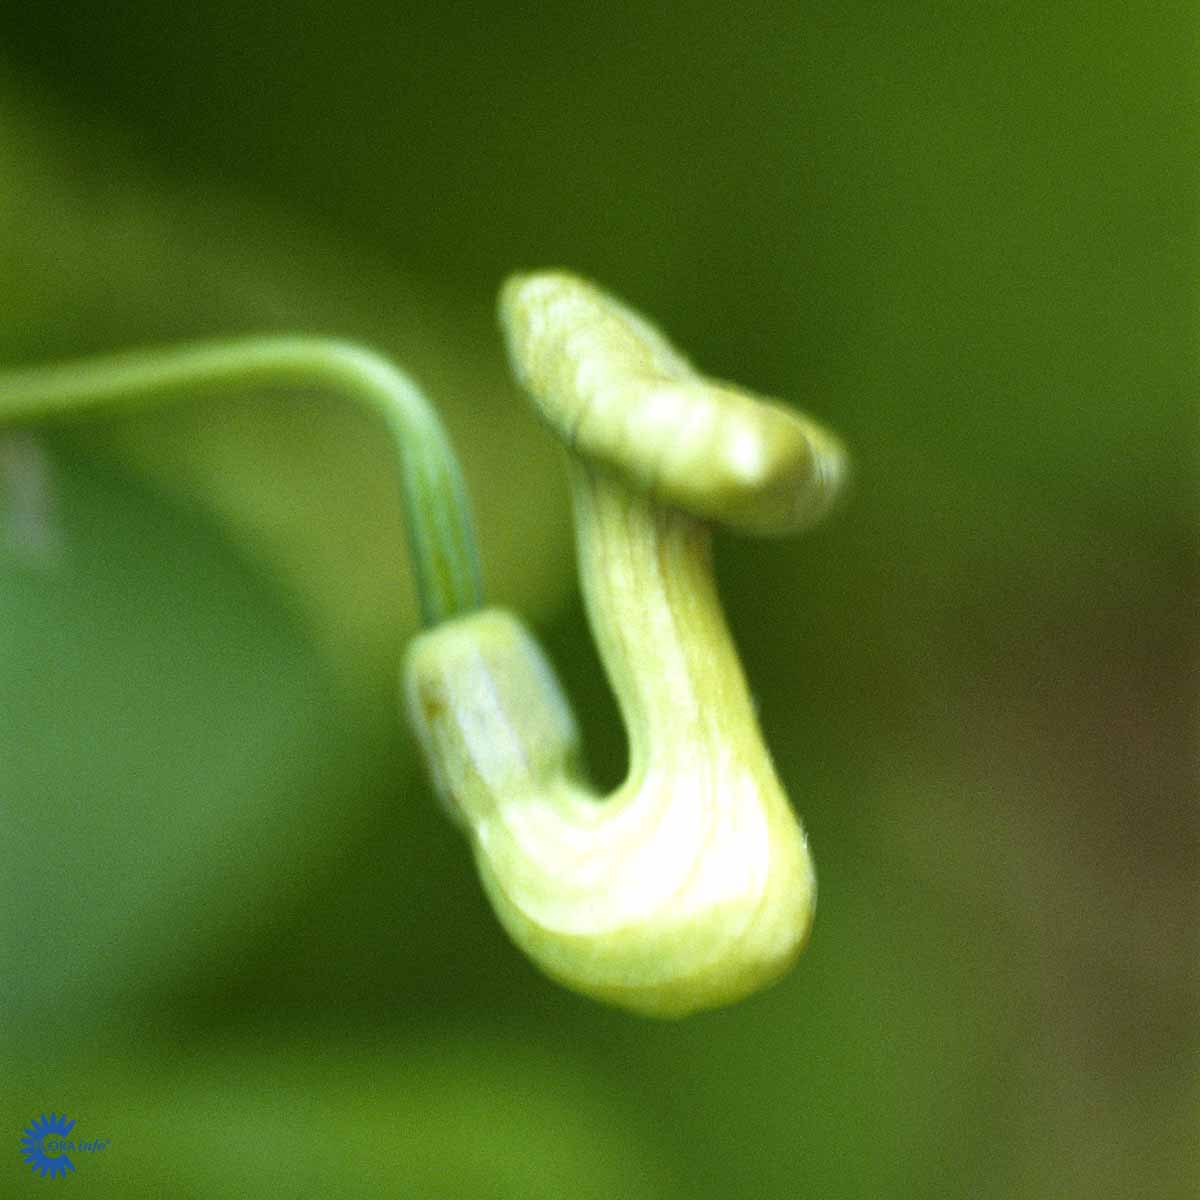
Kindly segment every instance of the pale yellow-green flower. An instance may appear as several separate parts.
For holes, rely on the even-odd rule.
[[[628,729],[629,777],[610,797],[597,796],[582,777],[577,726],[549,662],[516,616],[493,608],[441,624],[413,641],[405,667],[406,703],[440,795],[471,838],[484,886],[512,939],[548,974],[577,991],[642,1013],[674,1017],[741,998],[783,974],[808,939],[816,886],[805,838],[773,768],[714,586],[707,518],[745,529],[776,532],[802,527],[826,512],[846,471],[839,443],[813,421],[697,373],[646,320],[583,280],[557,272],[515,277],[502,290],[500,313],[514,369],[541,413],[568,445],[582,586],[598,646]]]

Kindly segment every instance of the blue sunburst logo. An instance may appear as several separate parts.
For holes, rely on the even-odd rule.
[[[75,1166],[69,1157],[59,1149],[58,1142],[65,1139],[75,1125],[75,1121],[69,1119],[64,1115],[51,1113],[48,1118],[44,1113],[27,1127],[21,1140],[21,1149],[23,1157],[33,1171],[44,1178],[48,1175],[53,1178],[75,1171]]]

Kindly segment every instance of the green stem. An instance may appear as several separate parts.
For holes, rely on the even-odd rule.
[[[331,339],[283,336],[185,345],[11,371],[0,375],[0,426],[74,416],[92,412],[124,412],[149,408],[207,391],[235,388],[319,385],[347,393],[383,417],[399,451],[407,530],[424,624],[431,625],[482,606],[482,586],[468,498],[461,470],[439,418],[414,383],[384,358],[352,343]]]

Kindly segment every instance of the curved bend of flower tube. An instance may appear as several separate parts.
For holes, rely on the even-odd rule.
[[[485,888],[510,936],[546,973],[581,993],[651,1016],[677,1016],[740,999],[784,973],[804,946],[811,926],[816,883],[805,837],[776,776],[714,586],[708,527],[694,511],[716,514],[727,501],[741,518],[754,511],[754,496],[768,497],[761,512],[803,523],[842,475],[838,444],[811,422],[740,395],[725,409],[729,389],[696,377],[643,320],[580,281],[558,274],[519,278],[505,287],[501,310],[516,370],[546,413],[559,404],[577,427],[570,463],[581,575],[590,621],[629,733],[628,779],[610,797],[597,796],[583,779],[576,724],[550,664],[518,618],[494,608],[446,622],[413,640],[404,670],[407,707],[442,799],[471,839]],[[663,384],[646,363],[666,363],[678,409],[695,424],[691,443],[661,452],[657,467],[639,460],[635,432]],[[757,421],[765,452],[756,490],[727,466],[719,439],[754,430]],[[592,410],[604,387],[619,391],[628,411],[606,435]],[[684,510],[681,493],[703,491],[698,479],[686,480],[681,463],[702,475],[704,454],[717,459],[714,494]]]

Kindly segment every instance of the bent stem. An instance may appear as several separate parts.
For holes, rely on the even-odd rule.
[[[468,496],[459,464],[438,416],[413,381],[384,358],[352,343],[333,339],[297,336],[233,340],[155,349],[0,373],[0,425],[147,409],[207,392],[249,387],[320,386],[350,395],[383,418],[399,454],[406,525],[423,622],[428,626],[481,607],[484,598]]]

